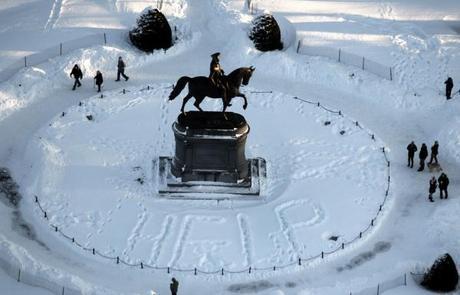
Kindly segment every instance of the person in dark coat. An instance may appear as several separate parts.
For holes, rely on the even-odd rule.
[[[118,60],[117,69],[118,69],[117,74],[117,79],[114,81],[120,81],[120,75],[126,80],[124,81],[128,81],[129,77],[124,74],[125,68],[126,66],[121,56],[120,56]]]
[[[431,155],[429,163],[430,165],[433,161],[434,160],[436,164],[438,164],[438,160],[437,158],[439,146],[438,141],[435,141],[434,145],[431,148]]]
[[[171,283],[170,282],[170,287],[171,295],[177,295],[179,284],[179,283],[173,276]]]
[[[423,171],[425,166],[425,161],[428,156],[428,152],[427,147],[425,143],[423,143],[420,150],[419,155],[420,162],[420,166],[418,170],[419,171]]]
[[[432,199],[432,194],[434,194],[436,192],[437,184],[436,178],[433,176],[430,181],[429,184],[429,198],[428,198],[430,202],[434,202],[433,197]]]
[[[445,196],[445,199],[449,198],[448,197],[448,193],[447,189],[449,184],[449,179],[445,173],[442,173],[438,179],[440,194],[440,199],[443,199],[443,191]]]
[[[453,81],[451,77],[447,77],[449,78],[444,82],[446,86],[446,99],[451,99],[451,96],[452,90],[454,86]]]
[[[414,156],[416,151],[418,150],[416,145],[415,144],[413,140],[407,147],[408,153],[408,162],[407,166],[411,168],[413,168]]]
[[[81,70],[77,64],[75,64],[71,71],[70,76],[71,77],[73,76],[75,80],[72,90],[75,90],[76,88],[81,86],[80,79],[84,78]]]
[[[103,78],[102,73],[98,70],[95,77],[94,78],[95,82],[95,85],[99,86],[98,87],[98,91],[96,92],[101,92],[101,87],[103,83]]]
[[[225,86],[225,84],[222,80],[222,76],[224,75],[224,72],[219,62],[219,56],[220,54],[221,53],[217,52],[211,55],[212,59],[210,65],[210,71],[209,78],[214,85],[220,90],[222,96],[229,106],[231,105],[227,102],[227,96],[226,94],[227,90]]]

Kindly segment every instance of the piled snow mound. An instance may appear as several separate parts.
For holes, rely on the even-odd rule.
[[[297,37],[296,36],[296,30],[294,26],[287,18],[280,14],[273,14],[276,19],[280,29],[281,41],[284,50],[292,46],[295,42]]]
[[[445,154],[449,155],[455,159],[460,164],[460,117],[454,117],[449,125],[443,128],[443,132],[439,135],[439,139],[441,143],[444,143],[447,152]]]
[[[222,267],[235,270],[253,266],[262,267],[285,264],[339,247],[342,242],[349,241],[369,225],[385,195],[387,177],[386,162],[380,149],[381,143],[375,143],[366,132],[344,117],[330,113],[314,105],[306,104],[281,93],[263,94],[247,93],[249,105],[244,114],[251,128],[247,144],[247,157],[265,157],[269,168],[262,201],[182,201],[161,199],[157,194],[156,169],[152,166],[158,157],[172,155],[174,141],[171,126],[177,116],[181,104],[180,97],[168,104],[169,85],[157,84],[147,89],[131,89],[125,94],[118,92],[108,93],[104,99],[95,97],[69,109],[40,130],[29,143],[24,166],[34,164],[21,186],[30,194],[39,196],[43,207],[47,212],[51,223],[86,247],[95,248],[106,255],[117,256],[131,263],[145,262],[154,265],[213,271]],[[206,110],[221,110],[221,100],[205,100],[201,106]],[[242,111],[242,102],[235,98],[231,111]],[[38,213],[39,224],[49,227]],[[92,121],[87,119],[88,114],[94,116]],[[328,239],[333,234],[337,239]]]

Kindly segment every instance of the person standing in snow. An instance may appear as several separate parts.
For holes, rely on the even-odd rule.
[[[417,147],[414,142],[413,140],[407,147],[408,153],[408,162],[407,166],[411,168],[413,168],[414,157],[416,150],[417,152]]]
[[[103,83],[103,78],[102,73],[98,70],[95,77],[94,78],[95,82],[95,85],[99,86],[98,87],[98,91],[96,92],[101,92],[101,87]]]
[[[428,198],[430,202],[434,202],[433,197],[432,199],[432,194],[434,194],[436,192],[437,184],[436,178],[433,176],[430,181],[429,184],[429,198]]]
[[[444,82],[446,86],[446,100],[451,99],[451,96],[452,90],[454,86],[453,81],[451,77],[447,77],[449,78]]]
[[[438,160],[437,158],[439,146],[438,141],[435,141],[434,145],[431,148],[431,155],[429,163],[430,165],[433,161],[434,160],[436,164],[438,164]]]
[[[445,199],[449,198],[448,197],[448,193],[447,188],[449,184],[449,179],[445,173],[442,173],[438,179],[440,194],[440,199],[443,199],[443,191],[445,196]]]
[[[427,147],[425,143],[423,143],[420,150],[419,155],[420,162],[420,166],[418,170],[419,171],[423,171],[425,166],[425,161],[428,156],[428,152]]]
[[[70,76],[71,77],[73,76],[75,80],[72,90],[75,90],[76,88],[81,86],[81,84],[79,80],[83,78],[83,75],[81,70],[77,64],[75,64],[71,71]]]
[[[170,282],[170,287],[171,295],[177,295],[179,284],[179,283],[173,276],[171,283]]]
[[[117,79],[114,81],[120,81],[120,75],[126,80],[124,81],[128,81],[129,77],[124,74],[125,68],[126,66],[121,56],[119,56],[117,67],[118,71],[117,72]]]
[[[220,54],[221,53],[217,52],[211,55],[212,59],[210,65],[210,71],[209,78],[215,87],[216,87],[220,90],[222,97],[226,103],[230,106],[229,102],[227,102],[227,97],[226,92],[227,90],[222,80],[222,76],[224,75],[224,72],[220,65],[219,60],[219,56]]]

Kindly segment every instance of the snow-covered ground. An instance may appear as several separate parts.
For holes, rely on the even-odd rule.
[[[33,239],[13,227],[15,210],[0,203],[0,256],[57,284],[79,289],[88,294],[147,294],[152,289],[167,295],[170,276],[178,277],[184,294],[232,294],[236,293],[283,294],[345,294],[362,290],[429,264],[440,254],[447,252],[460,262],[459,208],[460,123],[458,98],[447,102],[442,95],[443,82],[449,74],[460,85],[460,4],[456,1],[411,0],[383,1],[252,1],[258,9],[272,12],[282,20],[286,48],[282,51],[262,54],[254,49],[246,35],[252,17],[244,7],[244,1],[203,1],[170,0],[163,3],[163,12],[178,29],[180,39],[171,50],[146,56],[125,42],[81,49],[22,70],[0,85],[0,166],[10,168],[23,196],[19,210],[34,232]],[[158,156],[171,155],[173,142],[170,127],[180,109],[180,97],[168,103],[169,86],[181,76],[207,75],[210,54],[220,50],[224,70],[251,65],[257,67],[248,87],[243,88],[249,99],[249,110],[242,112],[242,101],[235,100],[231,110],[243,113],[251,126],[247,151],[249,157],[264,157],[268,164],[268,180],[260,201],[183,201],[160,199],[156,193],[154,161]],[[34,0],[8,1],[0,4],[0,38],[10,40],[0,45],[0,70],[22,56],[77,37],[108,29],[128,29],[146,5],[157,6],[157,1]],[[446,201],[426,202],[429,172],[418,173],[406,167],[405,146],[412,140],[430,144],[439,139],[441,164],[451,181],[450,196]],[[325,58],[304,56],[295,53],[296,41],[303,38],[313,45],[342,48],[394,67],[397,79],[390,81]],[[242,274],[193,275],[194,267],[207,271],[270,267],[284,264],[332,250],[349,241],[369,225],[385,195],[387,172],[386,162],[380,150],[384,145],[391,161],[391,186],[389,199],[371,232],[332,256],[288,268]],[[188,272],[171,272],[134,268],[94,256],[56,233],[51,224],[85,247],[94,248],[108,256],[119,256],[125,261],[192,270]],[[75,62],[81,64],[84,72],[83,86],[72,93],[68,73]],[[120,54],[128,64],[129,82],[114,82],[115,61]],[[105,74],[104,98],[95,95],[91,79],[98,68]],[[409,276],[409,286],[391,290],[386,294],[423,294]],[[294,96],[311,100],[343,113],[345,117],[334,115],[316,106],[293,100]],[[38,196],[49,219],[44,219],[34,200]],[[206,102],[205,109],[220,109],[220,102]],[[377,141],[372,141],[368,133],[375,134]],[[145,180],[144,184],[134,181],[139,177]],[[332,236],[339,236],[337,241],[328,240]],[[91,113],[93,121],[85,119]]]
[[[247,145],[247,156],[267,158],[269,174],[260,200],[219,202],[190,200],[181,201],[165,200],[158,195],[155,166],[152,174],[152,162],[162,155],[174,155],[174,139],[170,126],[177,116],[165,100],[171,90],[166,84],[154,84],[151,90],[138,91],[128,88],[129,94],[108,92],[103,100],[97,96],[67,110],[65,117],[59,117],[32,137],[24,163],[31,168],[27,181],[21,182],[27,194],[40,196],[42,208],[49,214],[50,222],[87,247],[95,248],[109,256],[119,256],[130,263],[143,263],[186,269],[197,267],[206,271],[216,271],[223,267],[230,270],[241,270],[249,267],[264,268],[296,262],[299,257],[310,257],[336,249],[341,243],[351,241],[368,226],[384,198],[387,185],[387,163],[381,150],[381,143],[374,142],[369,134],[347,119],[280,93],[252,95],[246,115],[252,128]],[[214,108],[221,109],[220,99]],[[93,115],[93,120],[88,122],[87,115]],[[290,121],[278,124],[289,116]],[[330,240],[331,235],[338,237],[335,241]],[[212,103],[208,103],[207,109],[213,108]],[[135,179],[142,179],[143,185]]]

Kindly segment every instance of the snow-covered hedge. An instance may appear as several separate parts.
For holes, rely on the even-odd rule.
[[[137,21],[137,27],[130,31],[129,36],[132,44],[141,50],[147,52],[151,52],[156,49],[166,49],[172,46],[172,35],[171,28],[165,16],[157,9],[147,8],[140,16]]]
[[[283,49],[283,44],[281,41],[281,33],[280,28],[278,24],[273,16],[269,14],[265,14],[260,16],[259,16],[253,20],[251,30],[249,34],[249,37],[253,42],[256,48],[261,51],[266,51],[279,50]]]

